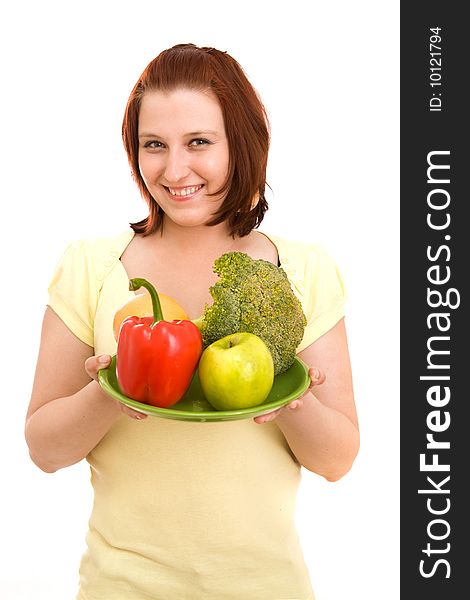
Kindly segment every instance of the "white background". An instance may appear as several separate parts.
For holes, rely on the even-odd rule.
[[[128,95],[142,69],[161,50],[176,43],[189,42],[225,49],[241,63],[265,102],[273,125],[268,180],[273,190],[262,230],[325,245],[341,267],[348,287],[347,322],[363,445],[352,471],[339,482],[329,483],[305,471],[298,502],[298,525],[317,600],[396,600],[399,595],[399,472],[398,319],[399,117],[398,110],[399,2],[364,0],[264,2],[187,1],[75,2],[20,0],[1,10],[0,31],[2,70],[1,196],[2,200],[2,328],[1,513],[0,598],[9,600],[67,600],[75,598],[78,568],[92,499],[87,466],[84,462],[49,476],[30,463],[23,435],[23,425],[31,388],[49,279],[61,252],[72,239],[118,232],[147,212],[131,179],[120,137],[121,118]]]

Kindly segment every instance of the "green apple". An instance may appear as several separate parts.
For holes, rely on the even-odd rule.
[[[214,342],[205,349],[200,359],[198,370],[200,384],[204,395],[211,405],[218,410],[233,410],[242,409],[257,406],[265,401],[272,387],[274,380],[274,368],[271,354],[265,343],[256,335],[246,332],[241,332],[229,335]]]

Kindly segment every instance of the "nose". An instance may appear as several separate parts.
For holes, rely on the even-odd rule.
[[[190,173],[189,162],[189,158],[183,148],[174,148],[169,150],[166,156],[166,161],[164,171],[164,176],[168,184],[176,184],[183,180]]]

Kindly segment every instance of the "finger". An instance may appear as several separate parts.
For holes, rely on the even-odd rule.
[[[298,399],[288,404],[286,408],[290,409],[291,410],[296,410],[302,407],[303,406],[303,402],[299,399]]]
[[[326,379],[326,375],[321,369],[313,367],[309,369],[310,384],[310,388],[314,387],[316,385],[321,385]]]
[[[272,421],[277,417],[280,412],[280,409],[273,411],[264,415],[258,416],[260,417],[255,417],[254,420],[256,423],[261,424]]]
[[[85,362],[85,369],[87,373],[92,379],[97,380],[98,378],[98,370],[108,367],[111,361],[111,357],[108,355],[101,355],[99,356],[93,356],[88,358]]]
[[[148,415],[132,409],[126,406],[121,404],[121,409],[123,413],[132,418],[137,420],[141,420],[145,419],[149,416]]]

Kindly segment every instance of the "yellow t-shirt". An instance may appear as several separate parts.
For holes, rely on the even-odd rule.
[[[295,501],[300,478],[300,467],[275,422],[259,426],[251,420],[209,423],[175,421],[153,417],[138,422],[123,415],[88,456],[94,493],[94,503],[87,536],[87,550],[81,561],[78,600],[312,600],[313,594],[294,523]],[[49,288],[49,305],[79,339],[94,348],[96,354],[115,354],[116,348],[112,325],[115,311],[134,294],[128,290],[128,276],[119,258],[135,234],[130,229],[115,237],[73,242],[66,250],[57,268]],[[269,236],[278,249],[280,262],[302,304],[308,322],[299,352],[320,337],[343,317],[345,292],[341,277],[333,261],[321,247]]]

